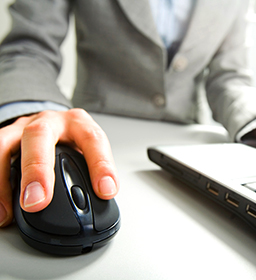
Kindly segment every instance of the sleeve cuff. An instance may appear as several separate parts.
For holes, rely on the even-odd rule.
[[[7,104],[0,107],[0,123],[2,123],[11,119],[14,119],[18,117],[34,113],[36,113],[47,110],[62,111],[66,111],[69,109],[67,106],[61,105],[60,104],[48,101],[43,102],[37,101],[26,101],[24,102],[16,102]]]
[[[249,123],[238,132],[235,138],[235,141],[240,143],[242,142],[241,139],[242,137],[253,130],[255,130],[256,128],[256,120],[254,120]]]

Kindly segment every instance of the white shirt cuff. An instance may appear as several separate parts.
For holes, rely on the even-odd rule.
[[[47,110],[62,111],[67,111],[69,108],[63,105],[56,103],[48,101],[22,101],[20,102],[16,102],[7,104],[0,107],[0,123],[1,123],[8,120],[22,116]]]

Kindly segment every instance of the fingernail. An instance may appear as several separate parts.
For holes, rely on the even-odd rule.
[[[4,206],[0,203],[0,227],[6,222],[7,218],[7,212]]]
[[[44,200],[45,200],[45,194],[44,189],[40,183],[38,182],[32,182],[26,187],[24,195],[24,206],[27,208],[31,207],[38,204]]]
[[[100,180],[98,185],[99,191],[102,195],[107,196],[108,196],[112,195],[116,193],[116,185],[114,181],[111,177],[107,176],[105,177],[104,177]]]

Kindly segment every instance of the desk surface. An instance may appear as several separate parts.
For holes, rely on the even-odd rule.
[[[2,230],[0,234],[0,279],[63,279],[123,280],[194,279],[247,279],[256,279],[256,234],[242,221],[223,208],[181,183],[149,161],[146,152],[148,146],[163,144],[188,144],[226,142],[227,138],[225,130],[218,126],[180,125],[93,114],[94,119],[101,125],[109,137],[112,147],[121,182],[121,189],[116,199],[121,210],[122,222],[120,231],[110,244],[98,250],[85,255],[74,257],[54,257],[36,251],[25,244],[21,239],[15,225]]]

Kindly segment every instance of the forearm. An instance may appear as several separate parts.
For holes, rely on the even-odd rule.
[[[250,122],[256,119],[256,111],[255,107],[256,101],[256,88],[252,87],[250,71],[248,70],[247,59],[246,28],[247,28],[246,15],[247,8],[246,3],[241,1],[241,7],[238,7],[234,20],[217,52],[209,65],[209,74],[206,83],[206,88],[208,100],[215,120],[223,124],[224,126],[229,132],[232,141],[235,141],[235,138],[238,132]]]
[[[37,1],[17,0],[10,10],[12,16],[13,26],[11,31],[2,43],[0,47],[0,105],[2,105],[18,101],[50,101],[62,104],[66,106],[70,106],[69,102],[60,92],[56,84],[56,80],[58,76],[61,66],[60,46],[66,34],[67,30],[70,7],[69,1],[47,0],[39,4]]]

